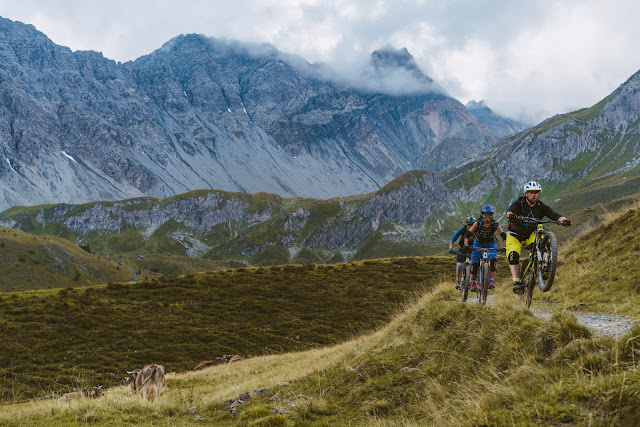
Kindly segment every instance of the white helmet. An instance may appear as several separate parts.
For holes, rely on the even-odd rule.
[[[524,186],[524,192],[533,191],[541,191],[542,188],[541,187],[539,183],[535,181],[528,181]]]

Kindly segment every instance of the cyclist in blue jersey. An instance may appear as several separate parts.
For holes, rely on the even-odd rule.
[[[473,242],[474,238],[473,234],[469,232],[469,228],[474,224],[476,219],[472,216],[467,217],[465,226],[461,227],[453,236],[450,241],[449,253],[457,253],[454,249],[454,243],[458,238],[459,240],[456,262],[456,289],[460,289],[461,276],[466,259],[471,253],[470,248],[465,248],[465,240],[468,242]]]
[[[491,205],[484,205],[481,210],[481,217],[473,225],[469,231],[475,234],[475,240],[473,243],[473,249],[484,248],[495,249],[489,253],[490,269],[490,280],[489,289],[495,289],[495,280],[497,259],[496,244],[497,240],[494,235],[497,230],[503,241],[503,247],[506,247],[506,240],[507,236],[497,221],[493,219],[494,209]],[[470,291],[478,291],[476,279],[480,261],[481,251],[474,250],[471,257],[472,271],[470,276],[471,280],[471,284]]]

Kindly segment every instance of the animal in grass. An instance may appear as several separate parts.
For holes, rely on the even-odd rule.
[[[166,390],[165,371],[163,366],[152,363],[139,370],[130,371],[126,371],[131,377],[131,387],[134,392],[141,394],[143,398],[152,400],[161,395]]]
[[[132,378],[129,376],[123,378],[120,384],[120,387],[125,387],[131,385],[133,382]]]
[[[102,397],[104,393],[102,385],[88,389],[84,389],[80,391],[66,393],[57,400],[60,403],[70,402],[71,400],[89,398],[97,398]]]

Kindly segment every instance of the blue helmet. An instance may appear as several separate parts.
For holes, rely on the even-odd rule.
[[[494,208],[490,205],[484,205],[481,210],[482,213],[489,213],[493,214],[494,212]]]

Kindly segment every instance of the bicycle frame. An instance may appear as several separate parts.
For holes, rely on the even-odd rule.
[[[481,257],[477,275],[478,285],[479,288],[477,294],[479,304],[486,305],[487,294],[488,290],[490,270],[489,256],[490,252],[495,252],[497,256],[497,248],[474,248],[474,251],[479,251],[483,253]]]
[[[547,289],[543,286],[543,279],[542,281],[544,267],[549,264],[549,260],[544,258],[541,244],[547,234],[555,240],[555,236],[550,232],[544,231],[544,224],[550,223],[563,224],[557,221],[551,220],[525,219],[521,219],[525,225],[528,223],[536,223],[536,229],[534,232],[534,242],[528,246],[529,250],[528,262],[526,266],[522,265],[519,276],[521,281],[526,284],[523,296],[525,299],[525,304],[529,307],[531,302],[534,284],[536,281],[541,291],[545,292],[549,290],[551,286],[550,283]]]

